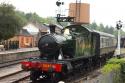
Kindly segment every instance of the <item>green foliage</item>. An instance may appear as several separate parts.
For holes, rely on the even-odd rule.
[[[118,64],[109,64],[105,65],[102,69],[102,73],[104,74],[108,74],[110,72],[115,71],[120,69],[120,65]]]
[[[55,19],[51,17],[43,18],[38,15],[35,13],[29,13],[25,14],[24,12],[19,11],[15,11],[15,9],[13,5],[9,4],[2,3],[1,5],[0,3],[0,41],[3,40],[4,40],[8,39],[12,37],[17,33],[18,33],[23,26],[27,24],[27,22],[40,23],[38,24],[45,23],[56,23],[56,20]]]
[[[20,18],[18,14],[17,15],[14,7],[15,6],[10,5],[12,4],[7,4],[4,3],[0,4],[0,41],[3,40],[10,38],[16,34],[18,31],[19,33],[19,31],[23,25],[24,24],[22,18],[21,20],[21,16]]]
[[[29,22],[38,23],[44,23],[55,24],[56,23],[56,19],[52,17],[43,18],[38,15],[35,13],[27,13],[26,15],[25,13],[25,17]]]
[[[27,13],[25,16],[28,21],[30,22],[37,23],[35,22],[39,23],[43,23],[44,21],[44,19],[36,14],[37,13]]]
[[[92,22],[94,23],[88,25],[87,28],[100,31],[104,32],[115,35],[116,36],[117,36],[117,32],[118,33],[116,28],[115,28],[111,26],[107,26],[109,25],[104,26],[102,23],[99,25],[96,24],[96,22]],[[125,33],[122,29],[121,31],[121,35],[125,35]]]
[[[102,71],[103,75],[107,77],[107,76],[111,76],[108,78],[112,80],[112,83],[121,83],[122,79],[121,78],[121,65],[120,64],[116,64],[112,63],[114,64],[106,64],[102,69]],[[106,81],[102,83],[108,83],[107,80],[108,79],[103,80]]]
[[[108,73],[114,70],[120,70],[121,66],[121,64],[125,62],[125,58],[117,59],[118,58],[114,58],[110,59],[108,62],[107,60],[107,64],[102,68],[102,72],[105,74],[106,73]]]
[[[114,58],[110,59],[108,62],[107,60],[107,64],[102,68],[102,73],[105,74],[115,70],[121,70],[121,64],[125,63],[125,59],[123,58],[119,59],[117,58]]]
[[[19,11],[15,11],[14,5],[13,7],[11,4],[7,4],[3,3],[1,4],[0,5],[0,40],[4,40],[10,38],[16,34],[26,23],[27,25],[27,22],[40,23],[38,24],[48,23],[57,24],[56,19],[56,18],[51,17],[43,18],[38,15],[39,14],[33,13],[26,13],[26,14],[23,12]],[[93,22],[93,23],[86,26],[88,28],[104,32],[112,34],[116,36],[117,36],[117,32],[116,28],[115,28],[111,26],[105,26],[101,23],[100,25],[97,25],[96,22]],[[64,26],[66,26],[69,24],[67,23],[60,23]],[[125,35],[125,32],[121,30],[121,35]]]
[[[98,27],[96,23],[97,22],[92,22],[94,23],[90,24],[90,28],[96,30],[97,26]]]
[[[44,23],[56,24],[56,19],[52,17],[46,17],[48,18],[44,18]]]
[[[119,58],[114,58],[110,59],[108,62],[107,60],[107,64],[101,69],[103,70],[101,70],[104,75],[110,75],[111,74],[113,79],[113,83],[120,83],[124,81],[125,80],[124,77],[125,75],[120,71],[124,71],[123,65],[125,65],[125,58],[117,59]]]
[[[108,61],[106,62],[109,64],[121,64],[125,62],[125,58],[117,59],[119,58],[113,58]]]
[[[25,16],[25,13],[20,11],[16,11],[16,15],[20,18],[21,21],[22,19],[22,24],[20,25],[25,26],[23,25],[27,24],[28,21]]]

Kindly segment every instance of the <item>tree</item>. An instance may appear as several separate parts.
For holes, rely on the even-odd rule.
[[[104,32],[109,33],[110,31],[109,30],[109,26],[107,24],[105,28],[104,27]]]
[[[39,23],[43,23],[44,21],[44,19],[35,13],[27,13],[25,16],[28,21],[31,22],[35,23],[35,22]]]
[[[111,25],[109,28],[109,32],[110,34],[114,34],[114,29]]]
[[[99,26],[99,31],[103,31],[102,32],[104,31],[104,26],[101,22]]]
[[[56,22],[56,18],[52,17],[46,17],[48,18],[44,18],[44,22],[46,23],[55,24]]]
[[[97,29],[97,25],[96,22],[94,22],[90,25],[91,29],[92,29],[96,30]]]
[[[20,31],[21,27],[24,26],[25,22],[24,24],[23,18],[22,20],[21,17],[17,14],[19,13],[16,13],[14,6],[10,5],[12,4],[7,4],[3,3],[1,4],[0,5],[0,41],[3,40],[9,39],[9,38],[13,37],[16,33]]]
[[[84,26],[90,29],[91,29],[103,32],[115,35],[117,37],[118,32],[117,29],[111,26],[106,25],[105,27],[102,23],[99,25],[98,26],[96,22],[93,22],[93,23],[85,26],[84,24]],[[121,36],[124,36],[125,34],[125,33],[121,28]]]
[[[16,11],[16,15],[22,20],[22,25],[26,24],[28,21],[26,18],[26,16],[24,12],[20,11]]]

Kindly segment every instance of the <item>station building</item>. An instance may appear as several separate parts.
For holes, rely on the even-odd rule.
[[[23,27],[20,31],[19,33],[18,33],[13,37],[7,40],[0,42],[0,45],[4,45],[4,46],[6,50],[13,49],[22,48],[37,47],[38,42],[40,37],[43,35],[48,34],[46,33],[50,33],[49,26],[43,24],[35,23],[29,23]],[[61,31],[62,27],[57,25],[56,29],[56,33],[61,33]]]
[[[18,45],[20,45],[17,47],[22,48],[34,47],[34,40],[33,42],[34,39],[32,35],[25,29],[21,29],[23,30],[19,30],[21,31],[12,38],[11,38],[7,40],[13,42],[14,41],[18,41]]]

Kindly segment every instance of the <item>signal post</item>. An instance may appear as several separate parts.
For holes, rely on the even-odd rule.
[[[121,55],[120,48],[120,42],[121,36],[120,31],[122,27],[122,23],[121,20],[119,20],[116,25],[116,27],[118,31],[118,35],[117,46],[117,54],[116,54],[119,59],[120,57],[120,53]]]

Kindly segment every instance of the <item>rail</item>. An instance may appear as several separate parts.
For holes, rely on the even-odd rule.
[[[5,76],[1,77],[0,78],[0,83],[18,83],[18,82],[28,78],[30,76],[29,72],[26,72],[22,70],[15,72]]]

